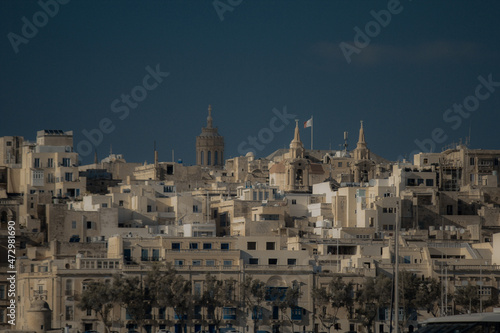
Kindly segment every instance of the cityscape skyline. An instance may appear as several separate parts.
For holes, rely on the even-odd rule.
[[[500,140],[497,134],[500,117],[500,1],[370,0],[359,1],[263,0],[5,0],[0,1],[0,57],[2,117],[0,124],[0,329],[12,332],[59,333],[284,333],[421,332],[446,322],[447,329],[500,330]]]
[[[73,130],[76,150],[79,144],[83,164],[92,163],[95,148],[100,158],[106,156],[110,146],[131,162],[152,162],[155,141],[162,160],[171,160],[171,151],[186,164],[195,164],[195,138],[206,123],[207,106],[212,104],[214,124],[226,140],[225,159],[241,155],[243,143],[259,135],[282,110],[303,122],[314,116],[314,149],[342,149],[344,131],[349,131],[349,149],[354,149],[360,120],[364,120],[367,140],[374,153],[390,160],[409,158],[416,151],[441,151],[442,147],[470,136],[471,148],[495,149],[500,141],[491,135],[498,125],[500,98],[496,92],[500,78],[497,60],[499,31],[496,16],[500,5],[493,1],[472,4],[466,1],[436,3],[429,1],[348,2],[256,1],[223,1],[115,2],[60,1],[55,2],[7,1],[1,3],[1,26],[5,36],[0,48],[3,59],[0,98],[4,103],[4,118],[0,126],[3,135],[19,135],[31,140],[37,131],[43,129]],[[293,119],[256,149],[256,157],[264,157],[289,143],[294,124]],[[97,134],[90,150],[82,142],[89,139],[84,135],[97,129],[102,132],[102,141]],[[310,148],[310,129],[301,129],[304,146]]]

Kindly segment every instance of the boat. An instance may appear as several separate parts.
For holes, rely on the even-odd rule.
[[[431,318],[426,320],[421,323],[422,327],[414,333],[473,333],[477,332],[500,333],[500,312],[488,312],[486,313],[478,313],[458,315]]]

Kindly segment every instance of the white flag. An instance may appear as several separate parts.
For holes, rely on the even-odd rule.
[[[304,128],[311,127],[313,122],[312,116],[310,119],[305,122],[304,123]]]

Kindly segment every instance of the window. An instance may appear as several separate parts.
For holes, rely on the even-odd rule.
[[[195,281],[193,287],[194,295],[196,296],[200,296],[202,292],[202,282],[200,281]]]
[[[158,319],[162,320],[166,318],[166,309],[165,307],[161,307],[160,309],[159,307],[158,314]]]
[[[106,203],[102,203],[101,206],[103,208],[107,208],[108,206],[108,204]]]
[[[6,144],[6,146],[12,146],[12,142],[11,141],[7,141]]]
[[[277,306],[273,306],[272,311],[272,319],[279,319],[279,307]]]
[[[409,256],[404,256],[404,263],[407,264],[411,263],[411,257]]]
[[[65,320],[73,320],[73,306],[69,305],[66,305],[65,318]]]
[[[198,206],[197,205],[193,205],[193,213],[198,213]]]
[[[447,215],[453,215],[453,206],[451,205],[447,205]]]
[[[221,250],[229,250],[229,243],[221,243]]]
[[[91,221],[87,221],[87,229],[92,229],[92,222]]]
[[[227,267],[231,267],[232,265],[232,260],[224,260],[223,262],[223,266]]]
[[[292,199],[292,205],[296,205],[296,200],[294,199]]]
[[[266,242],[266,250],[275,250],[275,242]]]
[[[0,285],[0,299],[5,299],[6,297],[6,285]]]
[[[211,151],[208,151],[207,156],[207,165],[211,165]]]
[[[260,307],[254,306],[252,313],[252,319],[262,319],[263,315],[262,307]]]
[[[62,166],[67,167],[69,167],[71,165],[71,161],[70,158],[63,158],[62,161]]]
[[[224,307],[223,310],[223,319],[226,320],[235,320],[236,318],[236,308],[228,307]]]
[[[179,251],[180,249],[180,243],[172,243],[172,250],[174,250]]]
[[[291,309],[291,319],[294,320],[302,320],[302,308],[300,307],[294,307],[292,308]]]
[[[258,265],[258,263],[259,259],[257,258],[249,258],[249,264],[252,265]]]
[[[215,151],[214,156],[214,165],[217,165],[218,163],[218,151]]]
[[[127,261],[131,261],[131,249],[124,249],[124,260]]]
[[[169,193],[169,192],[173,192],[173,186],[164,186],[164,192]]]
[[[215,266],[215,260],[206,260],[205,263],[206,266]]]
[[[206,250],[208,249],[212,249],[212,243],[203,243],[203,249]]]
[[[338,162],[338,167],[342,167],[342,162]]]
[[[475,158],[474,157],[470,157],[469,164],[471,165],[475,165]]]
[[[124,206],[124,201],[122,200],[119,201],[119,206]]]
[[[47,163],[47,167],[52,168],[53,168],[53,158],[48,158]]]
[[[434,186],[434,180],[432,179],[426,179],[426,186]]]
[[[199,164],[203,165],[205,164],[204,161],[204,153],[205,152],[201,151],[200,156],[200,161],[201,163]]]
[[[183,266],[184,262],[184,260],[181,260],[177,259],[174,261],[174,265],[177,266]]]
[[[40,168],[40,160],[39,158],[35,158],[34,161],[34,168]]]
[[[426,158],[423,159],[423,164],[428,164],[428,159]]]
[[[415,186],[415,179],[411,178],[408,178],[407,181],[407,186]]]
[[[152,206],[151,205],[147,205],[147,212],[152,212]]]
[[[294,258],[289,258],[287,261],[288,265],[291,265],[295,266],[296,264],[296,259]]]
[[[202,264],[201,260],[193,260],[192,262],[192,266],[201,266],[201,262]]]
[[[141,249],[141,261],[148,261],[149,252],[148,249]]]
[[[424,179],[417,179],[417,185],[420,185],[424,183]]]
[[[247,242],[247,250],[256,250],[256,242]]]
[[[189,246],[190,249],[198,249],[198,243],[190,243]]]
[[[385,206],[382,210],[383,213],[387,213],[388,212],[388,208],[385,208]]]
[[[271,265],[277,265],[277,259],[275,258],[269,258],[268,260],[268,264]]]
[[[66,280],[65,291],[65,295],[67,296],[71,296],[73,292],[73,281],[72,279],[68,279]]]
[[[69,182],[73,181],[73,173],[67,173],[69,172],[65,173],[65,181]]]

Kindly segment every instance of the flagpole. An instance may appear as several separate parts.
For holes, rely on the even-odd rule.
[[[313,127],[314,125],[313,116],[311,116],[311,150],[313,150]]]

